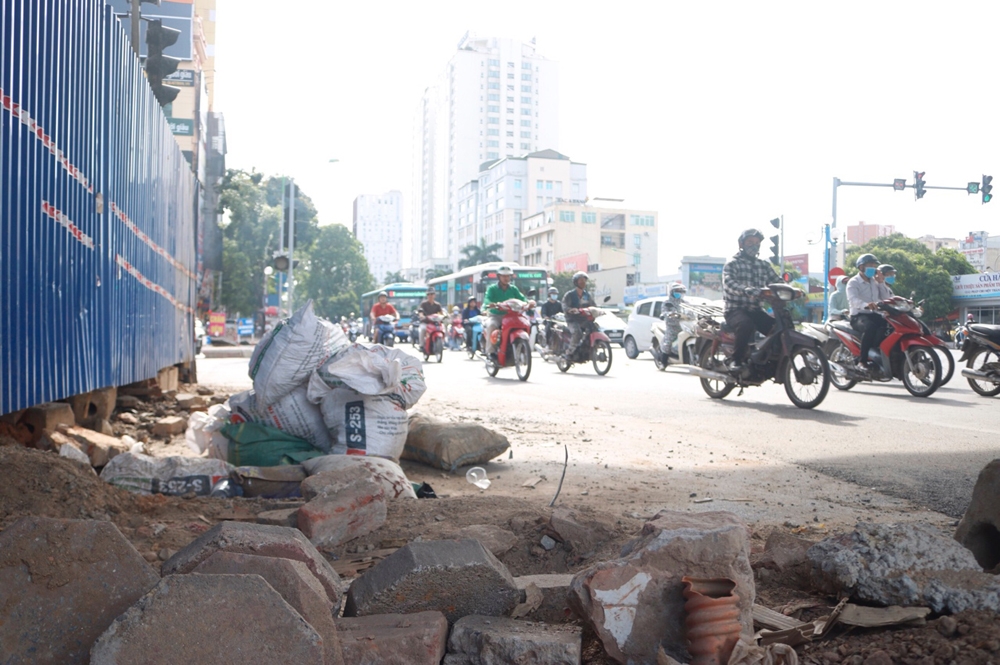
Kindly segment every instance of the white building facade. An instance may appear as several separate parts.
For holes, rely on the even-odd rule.
[[[401,192],[395,190],[382,194],[359,195],[354,201],[353,230],[355,236],[364,248],[364,254],[376,283],[382,284],[387,273],[399,271],[403,268],[402,236],[403,232],[403,202]]]
[[[412,248],[411,265],[425,271],[430,268],[454,268],[464,243],[458,239],[459,190],[477,178],[484,163],[558,147],[558,65],[538,54],[534,45],[508,39],[467,37],[463,38],[441,77],[425,90],[416,115],[413,175]]]

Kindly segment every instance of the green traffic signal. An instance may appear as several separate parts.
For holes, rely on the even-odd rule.
[[[981,199],[983,204],[992,201],[992,196],[991,191],[993,187],[991,183],[994,176],[984,174],[982,178],[982,182],[979,190],[981,194]]]

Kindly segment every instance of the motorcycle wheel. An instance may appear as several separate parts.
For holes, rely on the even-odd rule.
[[[986,348],[976,351],[968,361],[966,367],[972,369],[982,371],[982,367],[987,364],[1000,362],[1000,355],[995,351]],[[982,396],[991,397],[1000,394],[1000,385],[971,378],[966,378],[973,391]]]
[[[532,358],[530,346],[528,341],[523,339],[518,339],[514,341],[511,351],[514,355],[514,364],[517,375],[520,381],[527,381],[530,375],[531,369]]]
[[[663,371],[666,369],[667,365],[660,352],[659,345],[654,338],[652,345],[651,352],[654,360],[654,364],[657,370]]]
[[[785,366],[784,386],[788,397],[799,408],[810,409],[819,405],[825,398],[828,392],[831,381],[831,373],[826,356],[819,349],[801,346],[794,348]]]
[[[736,384],[717,380],[705,378],[701,378],[700,381],[704,391],[713,399],[722,399],[732,392]],[[704,355],[701,359],[700,365],[703,369],[723,373],[728,373],[725,364],[725,354],[718,350],[714,355],[708,354]]]
[[[434,343],[434,353],[436,362],[441,363],[443,359],[443,353],[444,345],[443,338],[438,338]]]
[[[954,358],[950,351],[944,347],[933,347],[936,353],[942,360],[942,367],[944,374],[940,384],[942,386],[948,384],[953,377],[955,369],[955,363]]]
[[[391,335],[387,335],[383,341],[383,345],[390,348],[394,346],[395,340],[395,334]]]
[[[568,371],[572,363],[568,359],[561,355],[556,357],[556,364],[559,370],[564,373]]]
[[[612,350],[610,344],[604,340],[597,340],[591,351],[591,359],[596,373],[601,376],[605,376],[609,372],[612,365]]]
[[[639,351],[636,343],[634,339],[630,336],[625,338],[624,347],[626,355],[629,359],[635,359],[639,356]]]
[[[854,357],[843,343],[838,342],[833,350],[829,353],[829,360],[843,366],[854,363]],[[847,379],[846,377],[838,374],[831,369],[830,372],[830,379],[835,388],[839,390],[846,391],[851,389],[857,384],[856,380]]]
[[[906,353],[906,364],[904,364],[902,379],[905,387],[911,395],[919,397],[927,397],[934,393],[941,383],[942,369],[940,358],[936,353],[927,347],[912,347]]]

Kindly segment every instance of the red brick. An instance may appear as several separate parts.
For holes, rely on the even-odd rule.
[[[436,611],[425,611],[412,614],[389,614],[337,619],[337,623],[345,660],[352,665],[382,665],[388,663],[395,665],[439,665],[446,652],[448,632],[448,622],[443,613]]]
[[[373,532],[385,523],[387,511],[385,493],[381,485],[370,478],[360,478],[330,494],[318,496],[301,507],[297,514],[297,526],[316,546],[335,546]]]

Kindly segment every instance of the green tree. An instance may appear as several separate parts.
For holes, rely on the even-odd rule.
[[[498,262],[503,259],[496,252],[500,251],[503,247],[503,243],[497,243],[487,244],[485,239],[481,239],[479,244],[468,245],[460,250],[465,257],[458,262],[459,269],[463,268],[491,262]]]
[[[373,289],[375,285],[360,243],[346,227],[338,224],[319,227],[316,239],[308,253],[308,266],[303,289],[305,295],[313,300],[316,313],[333,321],[360,311],[360,299],[362,294]]]
[[[574,288],[572,281],[572,277],[575,272],[567,271],[558,273],[551,273],[550,276],[553,285],[558,291],[560,299],[565,293]],[[588,279],[587,286],[587,290],[593,293],[596,287],[596,283],[592,279]],[[548,297],[544,294],[539,294],[540,298]]]
[[[450,271],[442,269],[428,269],[425,273],[424,277],[425,281],[429,281],[433,279],[450,273]]]
[[[935,253],[918,240],[897,233],[873,239],[862,246],[852,248],[847,252],[845,269],[849,276],[856,274],[855,261],[862,253],[873,253],[880,262],[893,265],[897,271],[896,283],[892,287],[894,293],[909,297],[912,293],[917,300],[925,300],[924,308],[926,320],[934,320],[945,316],[955,309],[952,303],[952,275],[971,274],[977,272],[959,252],[949,249],[942,249]]]
[[[405,277],[401,271],[396,271],[394,272],[387,272],[384,279],[383,284],[389,284],[405,282],[407,281]]]

